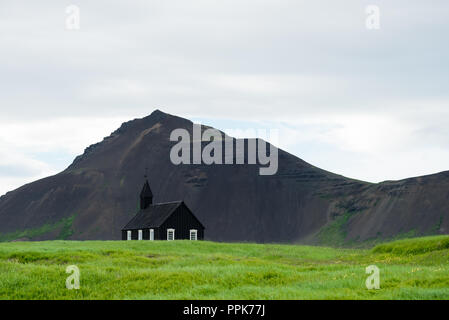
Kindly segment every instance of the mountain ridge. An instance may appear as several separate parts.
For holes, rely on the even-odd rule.
[[[373,239],[388,239],[413,231],[415,235],[449,233],[449,171],[429,175],[379,183],[370,183],[345,177],[316,167],[289,153],[279,149],[279,170],[274,176],[258,176],[258,165],[173,165],[169,160],[169,150],[176,143],[169,140],[170,132],[176,128],[184,128],[190,132],[193,122],[155,109],[149,116],[124,122],[120,127],[100,142],[90,145],[63,171],[55,175],[27,184],[0,197],[0,233],[9,236],[21,230],[37,230],[43,225],[57,225],[59,221],[73,216],[70,233],[64,233],[68,239],[120,239],[120,228],[135,214],[144,170],[148,167],[151,186],[157,202],[183,199],[206,226],[206,239],[220,241],[287,242],[321,243],[343,245],[350,242],[361,242]],[[24,238],[32,240],[55,239],[62,232],[57,227],[47,232],[35,232]]]

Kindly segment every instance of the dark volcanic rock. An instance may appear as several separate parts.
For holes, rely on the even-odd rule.
[[[379,236],[390,237],[400,233],[415,230],[423,234],[432,230],[436,233],[449,233],[449,173],[378,184],[371,184],[346,178],[317,168],[286,152],[279,150],[279,170],[275,176],[259,176],[259,165],[173,165],[169,158],[170,149],[174,142],[169,141],[170,132],[177,127],[192,131],[192,122],[157,110],[147,117],[127,122],[101,142],[88,147],[66,170],[56,175],[35,182],[8,193],[0,198],[0,233],[9,233],[21,230],[38,228],[46,224],[52,225],[71,216],[75,217],[71,226],[70,239],[120,239],[120,230],[137,211],[139,202],[138,198],[146,166],[155,202],[184,200],[206,227],[206,239],[224,241],[286,242],[316,242],[318,230],[343,214],[351,215],[344,228],[348,239],[364,240]],[[56,238],[59,232],[51,231],[44,235],[39,235],[33,239]]]

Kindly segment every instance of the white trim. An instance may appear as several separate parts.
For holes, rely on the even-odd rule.
[[[175,240],[175,229],[171,228],[170,228],[168,229],[167,230],[167,239],[168,241]],[[172,233],[172,238],[169,237],[171,231]]]
[[[149,240],[153,241],[154,239],[154,229],[149,229]]]
[[[131,230],[128,230],[127,233],[127,240],[131,240],[132,238]]]
[[[198,239],[198,231],[195,229],[190,229],[190,234],[189,239],[193,241],[199,240]]]
[[[143,238],[143,234],[142,230],[138,230],[138,240],[142,240]]]

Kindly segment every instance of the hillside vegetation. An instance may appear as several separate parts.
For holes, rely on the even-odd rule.
[[[449,299],[449,236],[439,236],[405,240],[379,245],[370,250],[354,249],[339,249],[293,245],[274,245],[178,241],[167,242],[157,241],[63,241],[2,243],[0,247],[0,299],[7,299]],[[380,290],[366,290],[365,281],[368,276],[365,272],[366,267],[373,264],[380,268]],[[80,270],[80,290],[70,290],[66,289],[66,267],[75,264]]]

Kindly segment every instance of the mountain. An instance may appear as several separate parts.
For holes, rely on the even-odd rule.
[[[406,236],[445,233],[449,232],[449,172],[397,181],[391,181],[375,184],[354,180],[322,170],[284,151],[279,149],[279,166],[276,175],[259,175],[259,165],[228,164],[224,165],[189,164],[174,165],[170,160],[170,151],[175,142],[169,141],[170,134],[174,129],[183,128],[192,133],[191,121],[156,110],[147,117],[127,122],[101,142],[88,147],[67,169],[56,175],[23,186],[0,197],[0,240],[87,239],[120,239],[120,229],[137,213],[144,172],[146,167],[155,202],[184,200],[206,227],[205,239],[221,241],[280,242],[341,245]]]

